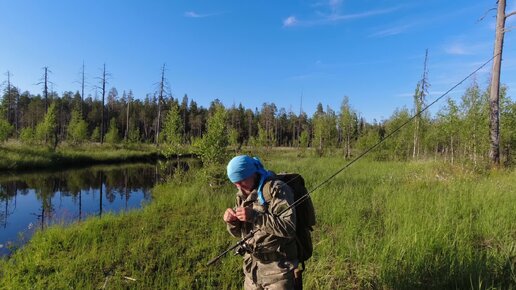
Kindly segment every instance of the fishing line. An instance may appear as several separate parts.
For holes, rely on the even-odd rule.
[[[344,166],[329,177],[307,193],[301,197],[287,208],[277,215],[280,215],[301,203],[305,200],[310,197],[310,194],[329,182],[334,178],[340,173],[374,149],[380,145],[387,139],[396,133],[401,129],[423,113],[429,108],[439,101],[464,82],[484,67],[495,58],[498,54],[497,54],[484,63],[475,70],[436,99],[418,112],[407,120],[394,130],[388,134],[374,145],[364,151]],[[292,180],[288,181],[291,182]]]
[[[447,95],[456,88],[484,67],[501,53],[495,55],[481,65],[467,76],[457,83],[444,93],[411,117],[375,144],[364,151],[352,160],[314,188],[302,196],[288,207],[281,211],[277,216],[279,216],[297,206],[310,197],[311,194],[323,186],[328,183],[340,173],[349,167],[371,151],[380,145],[386,140],[396,133],[409,123]],[[249,233],[233,246],[229,248],[207,263],[208,266],[214,263],[219,259],[230,251],[242,245],[261,229],[252,229]],[[287,184],[291,182],[300,176],[299,174],[298,176],[288,181]]]

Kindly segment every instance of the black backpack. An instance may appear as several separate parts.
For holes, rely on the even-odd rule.
[[[312,227],[316,224],[315,211],[311,198],[308,196],[299,204],[295,207],[296,213],[296,236],[298,252],[298,260],[302,263],[310,258],[313,252],[313,245],[311,235]],[[296,201],[307,194],[307,191],[303,177],[299,174],[295,173],[280,173],[271,177],[270,180],[280,180],[287,184],[291,188],[294,195],[294,201]],[[268,203],[272,198],[269,190],[263,190],[263,195],[266,203]]]

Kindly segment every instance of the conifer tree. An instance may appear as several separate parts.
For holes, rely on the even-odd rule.
[[[119,142],[120,141],[119,132],[118,128],[117,127],[116,120],[113,116],[110,121],[110,125],[107,133],[106,134],[106,141],[111,144],[115,144]]]
[[[13,126],[5,119],[4,114],[0,113],[0,142],[6,141],[10,135],[13,130]]]
[[[56,108],[56,104],[54,101],[49,107],[44,117],[43,121],[39,123],[36,127],[35,132],[35,139],[41,142],[47,143],[52,140],[57,139],[56,133],[57,125]]]
[[[81,113],[79,109],[74,109],[72,112],[70,121],[68,125],[67,135],[67,139],[70,143],[74,144],[78,144],[84,142],[87,138],[87,124],[81,116]]]
[[[182,127],[181,118],[179,114],[179,108],[177,103],[173,102],[170,109],[167,113],[164,121],[162,134],[164,138],[164,151],[165,155],[169,157],[173,155],[180,155],[182,148]]]
[[[226,129],[226,120],[227,116],[225,108],[220,104],[215,106],[213,114],[208,119],[207,130],[206,134],[202,137],[200,152],[203,163],[208,164],[219,164],[224,162],[226,158],[226,148],[228,144],[228,139]]]

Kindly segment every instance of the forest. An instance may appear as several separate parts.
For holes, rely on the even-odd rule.
[[[65,91],[60,94],[49,89],[45,80],[42,94],[34,95],[13,85],[8,71],[2,90],[0,113],[0,140],[4,142],[10,139],[25,144],[44,144],[54,149],[60,144],[74,145],[91,142],[119,144],[147,143],[165,147],[169,153],[194,153],[200,147],[211,123],[220,121],[221,132],[225,132],[219,141],[221,146],[239,149],[244,145],[259,148],[285,147],[306,148],[320,156],[330,153],[337,153],[346,158],[350,158],[373,145],[402,124],[410,120],[406,127],[384,143],[372,154],[376,160],[401,160],[437,158],[453,163],[469,164],[480,167],[488,163],[489,139],[489,88],[482,88],[474,79],[458,100],[447,98],[436,105],[436,114],[426,112],[416,115],[428,103],[426,79],[417,84],[411,107],[397,108],[387,120],[365,120],[352,105],[352,97],[343,96],[340,108],[332,108],[319,103],[311,117],[301,110],[298,114],[276,106],[273,102],[265,103],[259,108],[248,108],[242,103],[226,107],[217,99],[213,100],[207,109],[199,105],[185,94],[182,98],[169,95],[162,85],[156,93],[135,97],[131,90],[119,92],[115,86],[107,90],[104,76],[99,85],[100,94],[84,96],[84,92]],[[506,94],[507,88],[502,85],[500,91],[500,140],[501,162],[508,167],[514,163],[515,158],[512,152],[516,146],[516,102]],[[218,109],[222,112],[219,118],[211,118]]]

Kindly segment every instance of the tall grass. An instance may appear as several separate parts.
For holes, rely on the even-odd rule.
[[[60,146],[55,151],[45,146],[31,146],[15,142],[0,145],[0,171],[23,170],[45,169],[56,168],[84,166],[88,165],[137,161],[156,160],[159,155],[159,151],[155,146],[147,145],[113,145],[105,144],[103,145],[90,143],[80,146]]]
[[[378,163],[363,160],[338,175],[333,181],[312,193],[318,220],[314,233],[315,250],[304,276],[306,289],[486,289],[491,288],[516,289],[516,193],[516,172],[493,172],[487,175],[481,175],[434,163]],[[242,284],[240,257],[227,256],[213,267],[206,267],[205,263],[236,241],[226,232],[222,217],[225,208],[233,204],[235,189],[228,183],[219,188],[208,187],[194,171],[178,176],[166,184],[158,186],[153,190],[153,201],[144,209],[115,216],[111,215],[91,219],[69,227],[55,227],[35,235],[31,242],[8,259],[0,262],[0,289],[37,288],[100,288],[115,289],[127,287],[138,289],[240,289]],[[277,172],[286,171],[303,173],[309,189],[313,188],[343,165],[345,161],[334,158],[297,157],[296,152],[262,157],[267,167]]]
[[[314,257],[309,266],[307,284],[309,288],[376,288],[409,289],[420,288],[451,289],[516,288],[516,172],[493,172],[488,175],[479,175],[436,163],[382,163],[360,162],[339,175],[328,185],[311,194],[318,211],[319,227],[315,234],[316,248]],[[274,167],[303,172],[310,187],[314,187],[346,162],[336,163],[334,158],[271,161]],[[321,269],[327,269],[327,275],[322,275]]]

